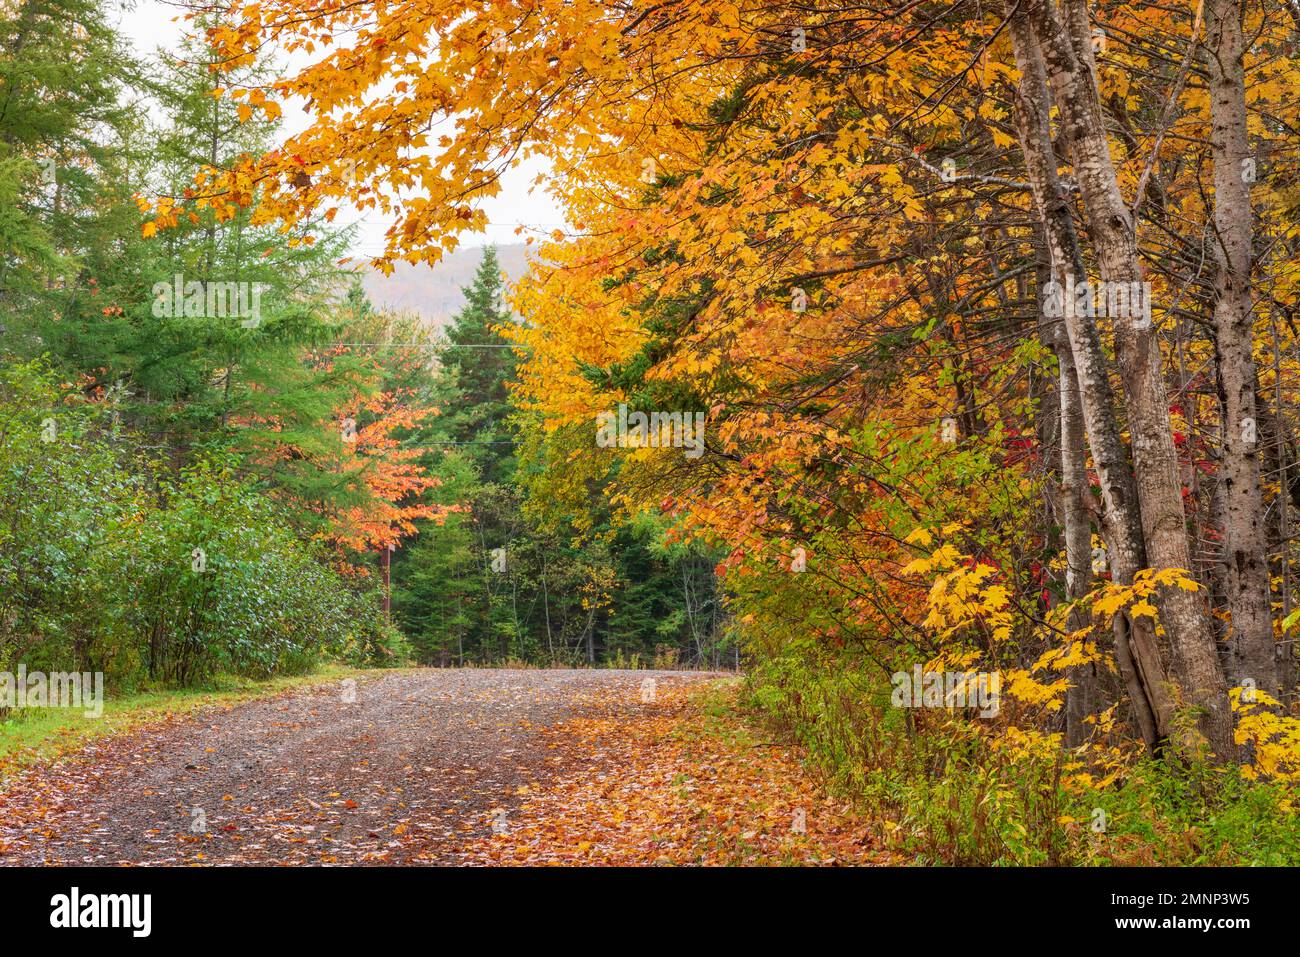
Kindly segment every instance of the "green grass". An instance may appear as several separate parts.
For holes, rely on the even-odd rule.
[[[129,731],[140,726],[208,708],[230,707],[241,702],[275,695],[291,689],[375,676],[379,671],[329,664],[305,674],[266,680],[258,680],[222,675],[199,687],[180,689],[158,689],[105,700],[102,717],[87,717],[81,709],[33,709],[12,713],[0,722],[0,781],[34,764],[42,763],[76,750],[93,740]]]
[[[803,747],[809,764],[820,772],[829,791],[850,800],[878,823],[879,833],[893,851],[917,864],[1129,866],[1171,865],[1300,866],[1300,786],[1290,782],[1246,782],[1236,770],[1141,757],[1126,765],[1119,780],[1100,790],[1062,783],[1063,756],[1014,756],[989,749],[984,739],[956,721],[921,724],[909,732],[896,711],[884,706],[888,692],[873,688],[869,675],[834,661],[830,666],[789,656],[765,662],[751,671],[736,707],[769,733]]]

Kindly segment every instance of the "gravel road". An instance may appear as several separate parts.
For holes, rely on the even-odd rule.
[[[511,808],[529,792],[584,759],[582,752],[546,744],[538,730],[588,709],[647,709],[641,690],[649,677],[659,688],[717,677],[701,673],[597,670],[419,669],[315,687],[198,714],[97,741],[53,765],[35,768],[7,781],[0,792],[0,864],[457,864],[459,847],[496,827],[509,827]]]

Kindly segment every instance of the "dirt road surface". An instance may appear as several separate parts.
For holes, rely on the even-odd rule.
[[[548,747],[539,730],[590,709],[646,709],[647,678],[660,688],[708,680],[714,675],[676,671],[422,669],[388,673],[358,682],[340,682],[206,712],[97,741],[54,764],[24,772],[0,785],[0,864],[130,864],[455,864],[461,847],[497,827],[509,827],[511,809],[521,797],[584,759],[581,753]]]

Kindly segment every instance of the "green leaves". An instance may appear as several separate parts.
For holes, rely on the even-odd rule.
[[[325,653],[346,654],[378,637],[381,617],[373,595],[354,589],[326,564],[326,556],[299,541],[283,511],[236,472],[234,456],[201,458],[175,476],[143,456],[127,435],[112,428],[111,409],[66,393],[39,363],[0,365],[0,670],[20,660],[58,670],[104,670],[112,693],[147,679],[188,685],[218,670],[260,677],[303,670]]]

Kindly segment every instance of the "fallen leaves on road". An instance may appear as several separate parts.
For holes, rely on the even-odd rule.
[[[889,859],[847,807],[827,799],[790,750],[758,739],[730,705],[733,690],[678,687],[662,689],[653,702],[611,696],[582,715],[541,732],[549,750],[563,754],[564,772],[545,788],[537,789],[504,820],[498,817],[497,833],[470,843],[463,852],[466,862],[488,865],[684,865],[884,864]]]
[[[385,673],[357,686],[355,700],[343,700],[337,685],[301,689],[237,705],[192,712],[97,738],[57,760],[34,764],[0,784],[0,864],[301,865],[394,865],[460,862],[462,848],[507,821],[521,802],[541,792],[568,759],[585,762],[584,749],[550,750],[538,731],[609,701],[636,702],[644,681],[658,681],[661,688],[710,680],[704,674],[593,670],[413,669]]]
[[[594,671],[508,671],[423,669],[377,678],[350,704],[322,688],[174,718],[89,742],[73,754],[14,775],[0,787],[0,863],[397,865],[410,864],[691,864],[882,863],[886,859],[862,822],[824,796],[791,750],[760,740],[730,704],[731,684],[701,674]]]

